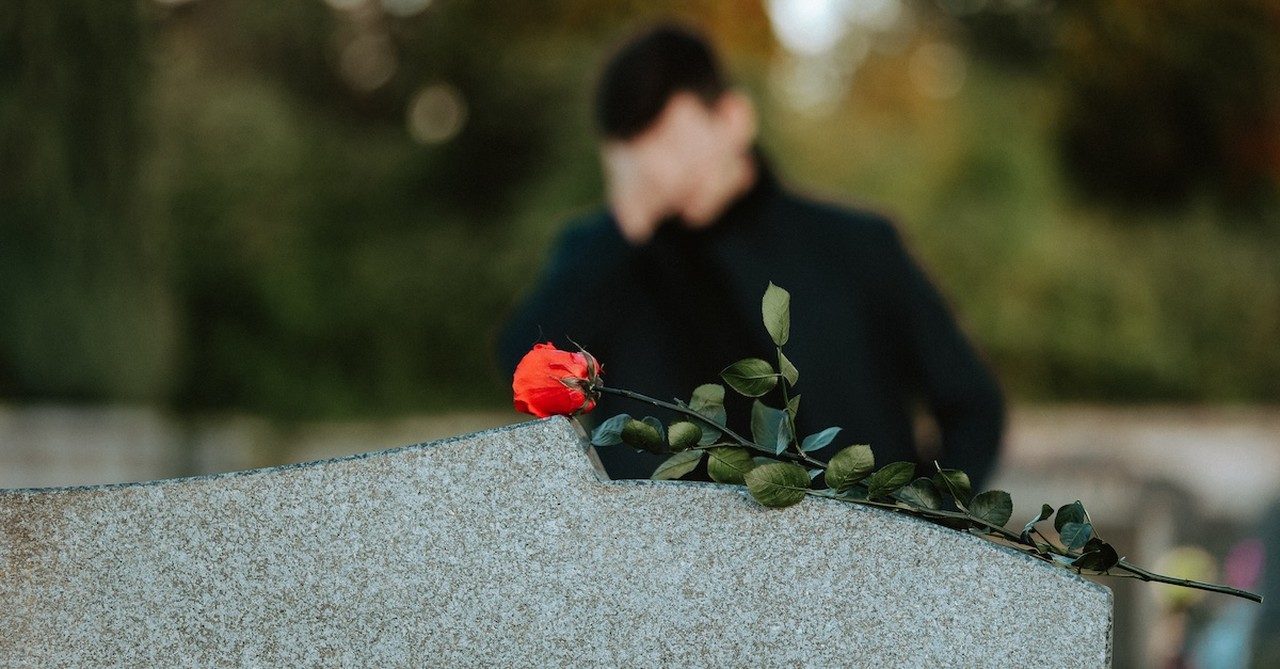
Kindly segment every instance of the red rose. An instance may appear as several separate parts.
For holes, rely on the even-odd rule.
[[[589,412],[594,408],[597,400],[600,368],[596,360],[589,353],[561,351],[549,343],[540,343],[524,356],[516,368],[513,379],[514,406],[519,411],[541,417]]]

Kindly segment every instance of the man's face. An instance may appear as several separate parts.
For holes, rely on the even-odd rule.
[[[740,165],[754,138],[754,122],[741,118],[742,110],[732,107],[737,104],[750,104],[738,98],[726,97],[710,108],[692,93],[681,93],[672,97],[652,126],[633,139],[605,142],[602,153],[609,204],[625,237],[634,242],[645,242],[663,219],[674,216],[690,227],[700,227],[711,223],[736,195],[735,180],[741,180]]]

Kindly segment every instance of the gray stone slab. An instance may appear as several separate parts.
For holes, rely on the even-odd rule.
[[[980,539],[888,513],[815,499],[784,510],[761,509],[739,488],[709,484],[599,480],[572,424],[553,418],[408,448],[301,465],[200,478],[101,487],[0,491],[0,665],[8,667],[669,667],[827,667],[831,666],[1102,667],[1109,665],[1112,597],[1108,589]]]

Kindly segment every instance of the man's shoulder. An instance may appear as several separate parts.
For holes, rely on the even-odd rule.
[[[898,243],[898,234],[895,223],[888,214],[868,208],[840,203],[830,200],[792,192],[784,192],[783,197],[779,198],[779,218],[787,222],[789,231],[833,240],[848,239],[863,242]]]
[[[559,235],[561,244],[585,245],[605,247],[624,247],[625,243],[611,215],[606,208],[598,207],[570,217]]]
[[[553,245],[550,266],[555,269],[562,271],[572,267],[594,271],[610,268],[615,269],[625,263],[632,250],[620,233],[607,209],[597,208],[570,218],[558,235]]]

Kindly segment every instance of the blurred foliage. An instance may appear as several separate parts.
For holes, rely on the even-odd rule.
[[[150,29],[139,19],[135,5],[74,0],[55,7],[33,0],[14,0],[0,9],[0,287],[0,393],[20,396],[147,400],[161,399],[168,390],[174,338],[164,231],[155,226],[137,192],[141,165],[146,153],[143,114]]]
[[[1085,192],[1120,204],[1156,205],[1171,209],[1206,191],[1236,209],[1249,209],[1268,198],[1274,206],[1280,170],[1280,48],[1280,8],[1274,3],[1251,0],[1178,0],[1135,2],[1088,0],[1074,4],[1062,25],[1063,71],[1066,93],[1062,114],[1061,142],[1066,165]]]
[[[839,199],[890,207],[1018,398],[1280,402],[1280,238],[1277,13],[1265,0],[1181,0],[1172,3],[908,2],[911,29],[839,47],[861,58],[835,109],[809,113],[789,106],[772,85],[781,55],[762,3],[444,0],[361,2],[210,0],[159,4],[13,1],[0,9],[0,395],[22,400],[71,399],[156,402],[187,410],[244,409],[284,417],[364,415],[506,405],[508,393],[489,356],[493,330],[541,265],[546,247],[568,217],[600,200],[587,96],[598,58],[640,18],[675,13],[706,25],[763,109],[763,143],[790,180]],[[456,92],[464,105],[457,134],[420,143],[409,129],[420,93],[441,84]],[[912,83],[923,51],[939,43],[958,47],[965,84],[954,97],[930,97]]]

